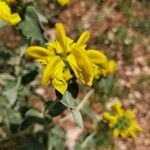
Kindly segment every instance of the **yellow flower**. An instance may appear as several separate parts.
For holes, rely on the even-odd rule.
[[[56,26],[56,40],[52,42],[47,43],[47,48],[45,48],[37,46],[32,46],[28,48],[26,52],[26,56],[29,58],[34,59],[42,64],[43,66],[42,84],[46,86],[50,82],[57,90],[63,94],[66,90],[68,85],[67,83],[69,79],[71,79],[73,75],[74,75],[84,83],[88,85],[92,85],[93,77],[92,66],[90,61],[87,55],[85,50],[81,48],[79,44],[75,44],[71,39],[67,37],[65,31],[64,27],[61,23],[57,23]],[[81,40],[81,43],[85,43],[84,42],[81,38],[87,36],[83,33],[79,39],[80,42]],[[72,70],[74,74],[70,75]]]
[[[70,3],[70,0],[57,0],[60,5],[62,6],[66,5]]]
[[[95,66],[95,78],[97,79],[101,77],[102,76],[106,76],[111,75],[115,72],[116,68],[116,62],[112,60],[108,61],[107,60],[106,68],[104,68],[106,69]]]
[[[11,13],[11,10],[9,5],[5,2],[0,1],[0,20],[6,21],[8,23],[12,25],[14,25],[18,24],[21,20],[21,19],[18,13]]]
[[[34,59],[39,62],[43,65],[43,69],[42,84],[46,86],[50,82],[57,90],[63,94],[66,91],[68,84],[67,82],[74,76],[82,82],[87,85],[91,86],[98,67],[98,70],[107,70],[107,74],[113,70],[112,63],[108,62],[107,58],[102,52],[95,50],[91,49],[87,50],[86,49],[87,44],[86,44],[90,37],[90,33],[87,31],[83,32],[77,41],[78,42],[74,42],[73,40],[66,36],[65,30],[63,24],[57,22],[56,27],[56,40],[51,42],[46,43],[46,48],[37,46],[32,46],[27,49],[26,56],[29,58]]]
[[[108,122],[110,127],[113,129],[113,134],[115,138],[116,136],[116,138],[120,136],[123,138],[132,137],[130,138],[136,139],[137,137],[137,132],[141,131],[141,126],[140,128],[137,124],[136,118],[134,114],[131,110],[124,110],[122,107],[121,103],[117,102],[119,103],[115,103],[112,107],[112,112],[105,112],[103,115],[103,119]]]
[[[86,44],[90,37],[90,33],[87,31],[85,31],[80,37],[76,43],[74,43],[72,47],[76,46],[80,49],[85,52],[85,55],[87,55],[89,60],[90,60],[90,62],[92,66],[93,77],[97,78],[98,77],[100,76],[100,71],[102,70],[106,70],[107,68],[108,60],[106,56],[102,52],[98,50],[90,49],[86,50],[85,47],[86,49],[87,44]]]

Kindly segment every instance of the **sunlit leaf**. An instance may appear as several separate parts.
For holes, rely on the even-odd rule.
[[[62,99],[61,100],[61,101],[66,107],[74,109],[77,107],[77,103],[75,99],[73,98],[72,94],[68,91],[66,91],[65,94],[64,94]]]
[[[24,19],[18,26],[18,27],[22,32],[27,39],[31,39],[31,41],[39,41],[44,44],[45,42],[45,37],[43,36],[43,32],[41,28],[38,16],[35,10],[32,6],[28,6],[26,9],[26,13]]]
[[[81,126],[79,127],[83,128],[83,121],[80,111],[76,109],[72,109],[72,111],[71,109],[72,115],[74,119],[78,126]]]

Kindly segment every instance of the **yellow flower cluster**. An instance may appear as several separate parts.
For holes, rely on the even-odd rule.
[[[29,58],[34,59],[38,62],[40,62],[43,66],[42,85],[46,86],[50,82],[59,92],[63,94],[66,90],[68,85],[68,81],[74,76],[85,84],[91,86],[94,78],[96,76],[106,75],[112,73],[115,62],[109,61],[108,60],[106,56],[101,52],[93,49],[86,50],[86,42],[89,40],[90,34],[87,30],[81,35],[77,41],[78,42],[74,42],[73,40],[66,36],[65,30],[63,24],[57,22],[56,27],[56,40],[52,42],[50,42],[46,44],[46,48],[38,46],[32,46],[27,48],[26,55]]]
[[[18,13],[13,13],[12,14],[11,9],[8,3],[0,0],[0,20],[2,20],[12,25],[14,25],[18,24],[21,20],[21,18]]]
[[[70,0],[57,0],[58,3],[62,6],[66,5],[70,3]]]
[[[130,138],[136,139],[137,137],[137,132],[141,131],[141,126],[140,128],[137,124],[136,118],[134,114],[131,110],[126,110],[122,109],[122,107],[121,103],[118,102],[112,105],[112,112],[108,113],[110,112],[105,112],[103,115],[103,119],[108,122],[110,127],[113,129],[113,134],[115,138],[116,136],[116,138],[120,136],[123,138],[132,137]]]

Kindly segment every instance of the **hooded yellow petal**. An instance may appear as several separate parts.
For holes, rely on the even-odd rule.
[[[78,66],[78,65],[74,56],[75,55],[70,54],[66,59],[69,63],[69,64],[73,71],[76,77],[79,78],[79,73],[81,70]]]
[[[53,74],[53,78],[52,83],[55,88],[62,94],[64,94],[68,86],[68,85],[64,77],[64,73],[63,75],[65,65],[63,61],[59,61],[56,66],[54,76]]]
[[[66,5],[70,3],[70,0],[57,0],[60,5],[62,6]]]
[[[43,58],[47,56],[49,56],[49,54],[48,50],[42,47],[38,46],[30,46],[32,47],[28,47],[25,54],[27,58],[36,59]]]
[[[131,137],[135,140],[137,139],[137,137],[135,133],[131,130],[129,130],[129,133]]]
[[[56,67],[59,61],[61,61],[61,60],[58,56],[54,56],[52,60],[51,58],[51,60],[45,68],[44,68],[42,77],[42,81],[41,82],[43,86],[47,86],[49,81],[50,79],[51,81],[54,77],[54,74],[56,70]]]
[[[119,137],[120,131],[118,129],[114,129],[113,134],[114,137],[117,138]]]
[[[132,111],[128,109],[129,110],[124,111],[124,115],[128,117],[128,118],[135,119],[136,117],[134,113],[132,112],[134,111]]]
[[[124,138],[125,139],[128,135],[126,132],[122,131],[120,133],[122,138]]]
[[[107,67],[107,62],[108,62],[107,58],[102,52],[95,50],[94,50],[90,49],[92,50],[87,50],[86,52],[91,62],[94,63],[94,64],[100,66],[98,67],[102,67],[102,69],[106,69]]]
[[[65,29],[64,28],[63,24],[59,23],[58,22],[55,26],[56,30],[56,39],[62,47],[65,53],[67,50],[67,43],[65,42],[67,42],[66,37]]]
[[[122,104],[119,102],[117,102],[113,104],[112,107],[114,110],[116,114],[117,112],[117,115],[122,115],[124,111],[123,110],[121,107],[122,107]]]
[[[68,53],[66,52],[70,52],[71,48],[71,44],[73,43],[73,40],[66,36],[65,30],[63,24],[59,23],[57,23],[55,27],[56,27],[56,38],[55,45],[50,45],[54,47],[55,47],[56,52],[61,54],[65,55]]]
[[[71,67],[77,78],[78,78],[84,83],[90,86],[92,85],[93,77],[93,71],[91,63],[88,57],[87,56],[85,51],[80,49],[76,47],[77,48],[72,49],[71,54],[73,54],[69,57],[67,59]]]
[[[61,47],[60,43],[57,41],[53,41],[55,42],[51,42],[47,43],[48,49],[54,49],[56,54],[63,54],[63,47]]]
[[[107,121],[111,124],[111,126],[115,125],[116,121],[117,123],[117,118],[114,116],[106,112],[104,113],[103,114],[103,119]]]
[[[86,42],[89,40],[90,36],[90,32],[86,31],[82,33],[77,42],[77,44],[80,48],[80,46],[84,48],[86,47]]]
[[[108,74],[113,74],[116,69],[116,62],[112,60],[108,62],[108,66],[107,70]]]
[[[134,129],[138,132],[142,131],[142,128],[140,126],[136,125],[135,127],[134,125]]]
[[[13,13],[15,14],[10,15],[9,19],[10,17],[10,23],[11,25],[15,25],[19,23],[21,20],[21,19],[18,13]]]
[[[21,19],[18,13],[11,13],[11,11],[10,7],[6,2],[0,1],[0,19],[5,21],[12,25],[15,25],[21,21]]]
[[[70,73],[69,69],[64,69],[63,73],[63,77],[65,80],[66,81],[70,80],[72,77],[71,73]]]
[[[67,89],[68,85],[66,81],[64,80],[60,80],[56,78],[55,77],[52,81],[52,83],[55,88],[56,90],[57,88],[57,92],[58,91],[62,94],[64,94]]]

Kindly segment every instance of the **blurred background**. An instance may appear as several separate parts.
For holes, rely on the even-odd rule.
[[[35,0],[35,3],[40,12],[47,18],[48,22],[43,27],[44,34],[48,40],[53,40],[55,37],[55,22],[62,22],[66,29],[67,35],[76,40],[84,30],[90,31],[91,35],[88,45],[91,48],[101,50],[111,59],[117,60],[117,70],[114,76],[102,80],[95,88],[96,93],[91,96],[86,109],[82,110],[84,122],[84,130],[78,127],[71,118],[67,118],[66,121],[59,121],[67,114],[67,110],[60,116],[54,118],[53,122],[59,124],[59,129],[56,129],[53,134],[55,140],[57,140],[61,146],[61,142],[65,142],[65,145],[70,148],[70,149],[76,145],[80,145],[80,142],[84,134],[88,134],[96,128],[94,124],[93,117],[92,115],[99,116],[104,110],[102,103],[108,105],[114,101],[121,100],[125,108],[129,108],[133,109],[137,116],[139,124],[143,129],[136,141],[129,139],[124,140],[120,139],[115,140],[118,149],[123,150],[132,150],[133,148],[136,150],[146,150],[150,149],[150,70],[150,37],[149,39],[150,31],[150,0],[71,0],[71,2],[68,6],[62,7],[57,4],[55,0]],[[16,86],[16,80],[18,72],[21,72],[23,77],[22,81],[23,85],[18,93],[17,103],[20,102],[36,108],[41,112],[43,105],[43,101],[51,101],[55,99],[54,89],[50,88],[43,89],[40,85],[40,69],[38,69],[36,63],[21,59],[19,49],[23,41],[17,32],[12,27],[5,27],[0,29],[0,94],[2,93],[9,99],[7,92],[10,87],[14,87],[14,83]],[[80,84],[80,93],[79,98],[82,99],[89,89]],[[0,138],[5,138],[6,134],[6,130],[0,127]],[[60,137],[57,137],[54,133],[58,131],[61,136],[66,136],[65,140]],[[12,92],[11,98],[14,96],[14,101],[16,100],[15,94]],[[89,107],[91,108],[90,113],[89,112]],[[7,114],[12,114],[11,111]],[[31,81],[28,80],[30,76]]]

